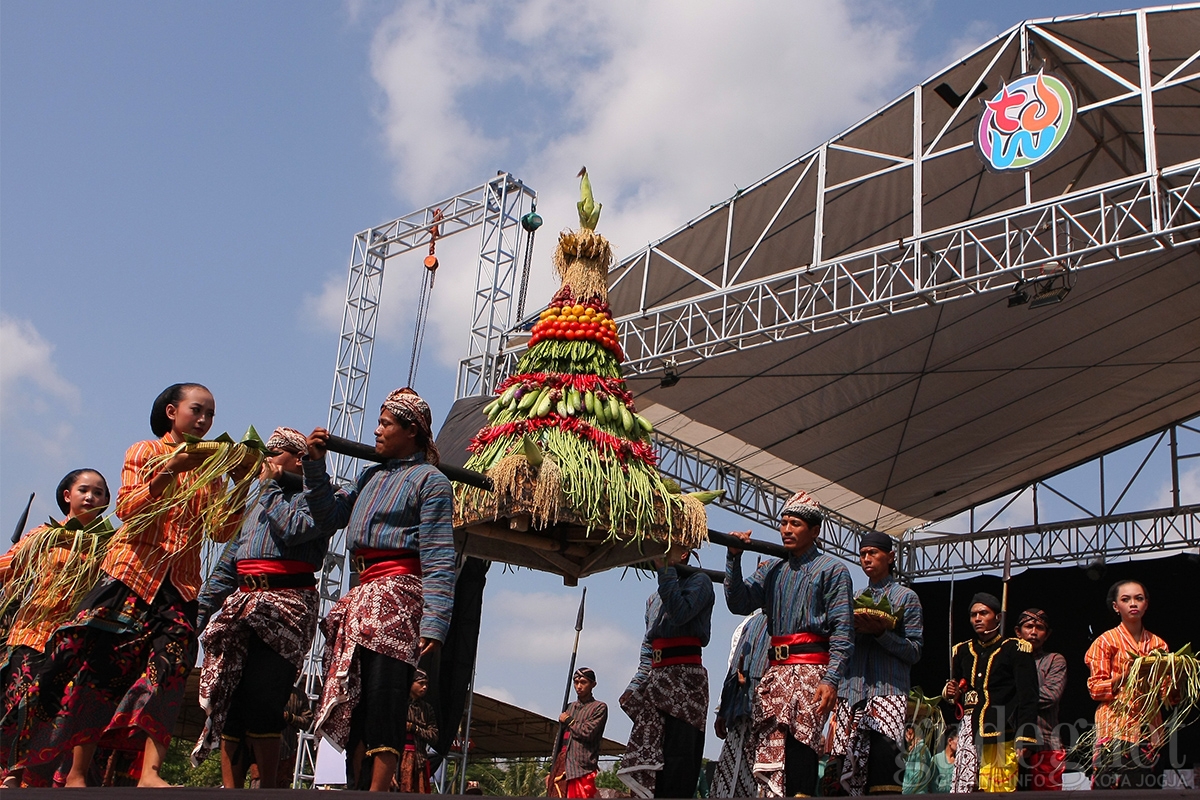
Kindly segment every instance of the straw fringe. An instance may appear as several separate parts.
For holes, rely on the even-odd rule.
[[[3,600],[0,604],[0,614],[14,604],[33,611],[24,624],[37,627],[50,620],[60,599],[66,599],[67,617],[100,577],[100,567],[114,532],[106,517],[83,529],[74,530],[58,526],[31,531],[25,538],[11,565],[12,577],[5,586]],[[46,566],[55,548],[66,550],[65,560],[48,573]],[[35,593],[35,586],[44,576],[49,578],[48,583]]]
[[[562,231],[554,254],[553,263],[564,285],[569,287],[577,298],[590,299],[597,296],[607,301],[607,276],[614,259],[611,245],[605,237],[592,231],[584,229],[577,231]]]

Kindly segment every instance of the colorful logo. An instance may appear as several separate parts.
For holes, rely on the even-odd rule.
[[[1005,86],[990,100],[985,101],[976,140],[981,156],[990,170],[1003,171],[1028,169],[1048,157],[1063,141],[1072,127],[1076,106],[1073,94],[1068,84],[1059,78],[1040,72],[1026,75]]]

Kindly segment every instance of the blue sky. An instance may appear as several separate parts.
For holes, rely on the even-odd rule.
[[[82,465],[100,468],[116,490],[123,450],[149,434],[147,417],[153,396],[172,381],[202,381],[217,397],[216,432],[289,425],[306,430],[326,421],[351,238],[357,232],[481,183],[504,168],[539,190],[546,226],[536,249],[531,305],[544,302],[555,290],[549,267],[554,231],[571,224],[578,166],[587,163],[606,213],[601,225],[621,254],[634,251],[858,120],[934,71],[1022,19],[1103,10],[1108,6],[1073,1],[990,4],[943,0],[912,2],[703,3],[421,2],[134,2],[106,3],[6,0],[0,10],[0,515],[5,540],[30,491],[37,491],[33,521],[52,512],[52,489],[63,473]],[[493,693],[546,713],[557,709],[578,593],[551,576],[495,566],[489,586],[478,683]],[[473,234],[444,242],[426,349],[416,384],[441,418],[451,403],[475,271]],[[600,697],[613,702],[632,673],[649,582],[609,574],[588,579],[592,603],[579,657],[600,672]],[[371,405],[407,377],[414,297],[408,290],[420,260],[390,262],[371,384]],[[718,686],[725,645],[736,621],[718,601],[709,665]],[[629,721],[614,712],[610,732],[624,737]],[[712,551],[703,560],[718,568],[722,555]]]

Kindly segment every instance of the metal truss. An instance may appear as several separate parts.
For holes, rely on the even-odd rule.
[[[1146,10],[1092,16],[1134,16],[1136,35],[1136,77],[1126,77],[1056,33],[1053,22],[1021,24],[986,47],[943,71],[869,118],[625,260],[615,268],[613,287],[642,280],[637,311],[616,319],[630,374],[659,372],[669,360],[678,366],[976,294],[1010,288],[1018,280],[1035,280],[1045,272],[1083,269],[1200,240],[1199,189],[1200,159],[1161,165],[1154,136],[1154,94],[1200,79],[1200,49],[1163,77],[1152,71]],[[1078,123],[1097,146],[1061,194],[1035,203],[1029,171],[1024,174],[1023,202],[1019,207],[926,230],[925,170],[974,145],[953,134],[978,105],[969,102],[1007,54],[1015,53],[1023,73],[1043,62],[1077,80],[1083,72],[1108,88],[1104,91],[1080,88]],[[826,253],[828,201],[876,180],[895,181],[898,171],[911,177],[911,203],[891,210],[912,223],[896,239],[849,253]],[[792,255],[791,265],[750,281],[742,278],[783,213],[802,199],[812,210],[812,243]],[[973,58],[986,65],[970,74],[967,93],[932,139],[926,140],[923,91]],[[676,235],[718,215],[724,215],[724,259],[715,278],[712,263],[686,263],[668,251]],[[654,306],[647,294],[650,271],[680,271],[702,291],[686,299]],[[764,226],[762,210],[739,216],[738,199],[784,174],[798,175]],[[847,144],[861,129],[911,119],[912,139],[896,134],[895,150]],[[1101,150],[1121,166],[1127,177],[1073,191]],[[1128,131],[1117,124],[1109,107],[1133,102],[1141,106],[1140,130]],[[755,242],[742,257],[733,258],[743,241]],[[858,166],[847,168],[845,159],[857,159]]]
[[[328,425],[330,432],[358,442],[361,438],[386,259],[429,246],[430,242],[477,227],[482,228],[471,333],[471,355],[460,368],[459,395],[487,393],[494,385],[494,364],[503,334],[511,325],[521,242],[520,218],[526,201],[536,202],[536,193],[510,174],[502,172],[489,182],[354,236]],[[342,595],[346,580],[344,532],[340,531],[332,538],[319,581],[322,618]],[[305,693],[313,700],[321,694],[323,640],[318,632],[306,658],[301,677]],[[312,780],[315,772],[316,743],[311,734],[301,732],[293,785]],[[351,457],[330,453],[332,474],[337,483],[350,484],[356,477],[356,461]]]
[[[793,495],[793,491],[661,432],[655,432],[652,436],[659,458],[658,467],[662,475],[676,481],[683,491],[716,490],[724,489],[726,494],[713,503],[718,506],[751,521],[773,528],[778,527],[784,503]],[[827,508],[823,508],[825,516],[821,531],[821,546],[828,554],[858,565],[859,538],[868,528]]]
[[[963,534],[944,531],[956,520],[936,522],[908,532],[901,544],[899,560],[905,572],[919,580],[965,572],[1002,569],[1007,559],[1013,568],[1063,564],[1096,565],[1108,560],[1140,555],[1190,551],[1200,553],[1200,504],[1182,502],[1181,465],[1200,457],[1200,417],[1179,423],[1066,471],[1042,479],[1011,495],[981,524],[976,524],[978,506],[955,519],[965,518],[967,529]],[[1158,490],[1164,477],[1169,482],[1171,505],[1165,508],[1124,510],[1140,492],[1142,496]],[[1124,481],[1113,481],[1111,463],[1119,453],[1122,464],[1138,463]],[[995,523],[1007,512],[1020,514],[1031,523],[1002,528]]]
[[[482,228],[471,337],[469,367],[460,368],[460,386],[469,390],[463,396],[490,391],[488,371],[505,330],[510,326],[520,244],[520,218],[525,200],[534,201],[537,193],[506,172],[485,184],[356,235],[351,254],[346,303],[341,330],[328,426],[331,433],[358,441],[361,436],[386,259],[430,245],[432,229],[437,228],[439,239],[476,227]],[[344,482],[353,480],[353,460],[343,456],[332,456],[335,479]]]
[[[906,573],[918,580],[949,576],[956,573],[1001,570],[1008,559],[1013,569],[1052,565],[1077,565],[1083,567],[1138,555],[1160,556],[1175,552],[1194,551],[1200,546],[1200,504],[1177,508],[1115,515],[966,535],[952,535],[902,545],[900,561]]]
[[[504,343],[505,332],[513,325],[522,229],[520,222],[527,201],[536,204],[536,193],[509,175],[503,175],[485,186],[486,198],[471,327],[469,356],[460,362],[455,399],[491,393],[499,381],[500,375],[498,356]]]
[[[1046,272],[1065,269],[1076,272],[1140,254],[1154,252],[1196,241],[1200,226],[1200,164],[1200,159],[1158,176],[1145,176],[1027,206],[1015,212],[1008,212],[814,266],[801,267],[742,284],[723,287],[685,301],[651,308],[616,320],[626,356],[623,368],[634,375],[658,372],[669,359],[678,366],[989,291],[1010,290],[1017,280],[1035,280]],[[652,246],[633,258],[650,263],[651,254],[666,255]]]

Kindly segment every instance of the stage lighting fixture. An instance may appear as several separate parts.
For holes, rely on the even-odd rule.
[[[679,382],[680,378],[676,364],[673,360],[666,363],[664,370],[664,375],[660,382],[660,387],[665,388],[673,387]]]
[[[1029,302],[1029,296],[1024,287],[1024,281],[1018,281],[1014,286],[1011,294],[1008,299],[1007,304],[1009,308],[1020,306]]]
[[[1040,308],[1062,302],[1069,292],[1071,287],[1065,281],[1060,285],[1055,287],[1056,279],[1052,278],[1048,281],[1039,285],[1034,296],[1029,302],[1029,309]]]
[[[1088,578],[1093,581],[1098,581],[1103,577],[1106,571],[1106,563],[1104,557],[1101,555],[1090,560],[1085,567],[1085,573]]]

